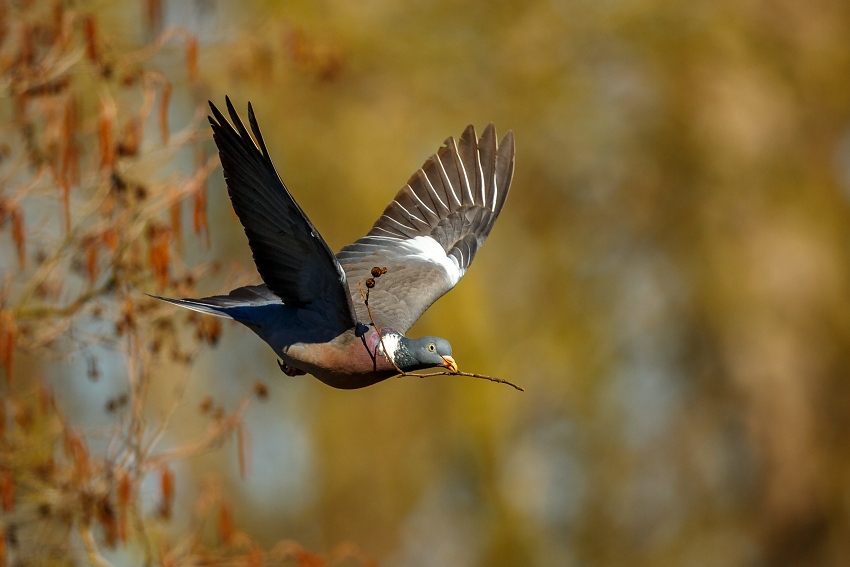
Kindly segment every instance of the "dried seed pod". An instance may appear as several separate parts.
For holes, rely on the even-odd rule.
[[[133,486],[130,475],[125,472],[119,474],[116,490],[116,495],[119,506],[125,507],[130,505],[132,502],[133,490]]]
[[[90,285],[94,285],[97,279],[98,273],[98,241],[96,237],[90,236],[83,239],[82,245],[85,252],[85,269]]]
[[[116,112],[115,108],[110,104],[102,100],[100,104],[98,124],[98,142],[101,167],[105,169],[112,169],[114,165],[115,156],[112,130]]]
[[[96,21],[93,15],[88,15],[84,17],[84,32],[86,43],[86,53],[89,60],[93,62],[98,62],[100,58],[99,55],[97,43],[97,34]]]
[[[14,510],[15,504],[15,491],[14,478],[11,471],[8,469],[3,469],[0,473],[0,503],[4,512],[10,512]]]
[[[167,228],[158,224],[151,224],[148,228],[147,235],[149,242],[150,263],[159,286],[164,287],[167,285],[169,276],[169,267],[171,258],[169,245],[171,238],[171,231]]]
[[[176,200],[170,209],[170,222],[172,234],[174,234],[177,250],[182,254],[183,249],[182,230],[182,201]]]
[[[376,283],[374,279],[370,278],[365,281],[365,286],[366,284],[367,288],[374,288]]]
[[[370,272],[373,277],[374,278],[378,278],[383,273],[381,268],[379,267],[373,267]]]
[[[165,82],[162,88],[161,98],[158,117],[160,134],[163,145],[167,145],[169,140],[170,134],[168,126],[168,109],[172,90],[172,86],[170,82]]]
[[[117,145],[117,152],[119,156],[126,157],[133,157],[137,156],[140,148],[142,137],[142,123],[140,117],[134,117],[126,124],[122,141]]]
[[[9,311],[0,310],[0,362],[5,369],[7,384],[12,384],[14,381],[14,357],[17,338],[17,331],[13,313]]]
[[[175,491],[175,483],[174,474],[167,466],[163,466],[160,473],[160,479],[161,499],[159,511],[161,516],[166,519],[171,518]]]
[[[196,338],[202,342],[206,342],[211,345],[216,345],[222,333],[222,327],[220,319],[212,316],[202,315],[198,321],[196,328]]]
[[[102,242],[110,252],[114,252],[118,249],[119,243],[119,236],[117,230],[113,228],[108,228],[102,233],[101,238]]]
[[[16,248],[19,266],[22,271],[26,265],[25,239],[23,215],[19,206],[15,206],[10,210],[10,214],[12,225],[12,235]]]

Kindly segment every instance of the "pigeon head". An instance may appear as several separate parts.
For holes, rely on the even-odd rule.
[[[405,371],[412,371],[440,366],[445,367],[452,372],[458,372],[458,367],[451,355],[452,347],[447,340],[439,337],[429,336],[416,339],[412,339],[395,332],[384,334],[383,341],[390,356],[398,367]]]

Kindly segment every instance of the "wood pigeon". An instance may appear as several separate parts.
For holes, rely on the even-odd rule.
[[[440,337],[407,338],[405,333],[432,303],[452,288],[462,278],[491,229],[507,197],[514,168],[514,138],[510,130],[498,144],[493,124],[488,125],[479,139],[470,124],[456,143],[452,137],[415,173],[386,208],[367,235],[333,253],[282,182],[270,158],[250,103],[247,116],[256,144],[227,97],[226,102],[231,122],[210,102],[213,117],[209,117],[233,207],[244,228],[262,284],[237,288],[226,295],[194,299],[159,299],[206,314],[234,319],[250,328],[266,342],[282,360],[281,369],[291,375],[309,373],[331,387],[346,389],[366,387],[404,371],[441,367],[457,372],[450,342]],[[369,313],[361,291],[368,292]]]

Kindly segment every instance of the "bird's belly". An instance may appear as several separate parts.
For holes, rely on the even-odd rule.
[[[329,386],[342,389],[355,389],[371,385],[397,374],[393,366],[389,364],[383,356],[379,355],[373,359],[366,347],[358,342],[354,343],[349,341],[347,346],[332,343],[318,344],[310,344],[298,343],[284,347],[278,353],[286,364],[310,374]]]

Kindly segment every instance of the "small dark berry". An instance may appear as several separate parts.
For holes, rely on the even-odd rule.
[[[371,278],[368,278],[365,283],[367,287],[368,288],[372,289],[375,285],[375,280]]]
[[[382,272],[381,268],[377,267],[373,267],[372,269],[371,267],[371,275],[375,278],[379,277],[382,273]]]

